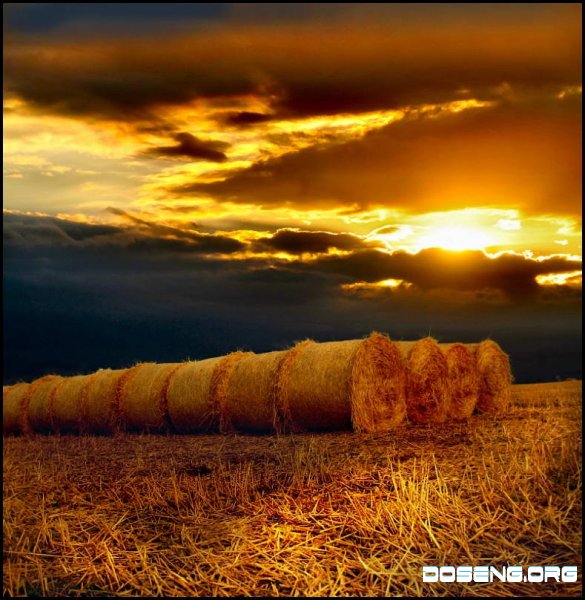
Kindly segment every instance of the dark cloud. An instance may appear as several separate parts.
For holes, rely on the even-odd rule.
[[[388,225],[379,228],[371,232],[373,234],[383,235],[387,235],[397,233],[400,229],[400,227],[396,226]]]
[[[331,249],[335,249],[349,251],[375,245],[375,244],[367,242],[358,236],[350,234],[343,234],[318,231],[299,231],[287,229],[282,229],[275,232],[272,236],[258,239],[255,246],[260,251],[267,249],[286,252],[292,254],[315,253],[326,253]]]
[[[102,34],[110,34],[114,31],[121,34],[147,34],[171,28],[193,28],[199,25],[207,26],[210,20],[222,18],[229,10],[229,6],[222,3],[145,3],[141,6],[133,3],[54,3],[46,4],[40,3],[28,4],[4,3],[5,26],[10,32],[15,31],[36,36],[56,33],[62,35],[94,36],[98,33]]]
[[[155,221],[151,221],[140,218],[125,211],[114,207],[109,207],[108,211],[124,218],[136,225],[143,231],[148,232],[148,236],[139,242],[134,242],[134,246],[151,249],[156,248],[156,244],[161,243],[166,248],[177,248],[182,247],[185,252],[208,253],[232,253],[244,249],[245,244],[235,239],[222,235],[204,234],[194,230],[198,227],[196,223],[184,229],[161,224]]]
[[[227,22],[250,25],[261,22],[275,26],[312,20],[322,23],[367,20],[380,20],[403,26],[416,22],[464,24],[505,20],[518,23],[550,17],[554,18],[558,11],[546,4],[495,4],[417,3],[413,5],[402,3],[243,3],[239,4],[219,3],[49,3],[4,3],[3,9],[7,30],[37,36],[52,34],[71,37],[114,33],[130,35],[151,34],[176,29],[208,27],[215,22]]]
[[[45,244],[66,245],[115,234],[119,232],[118,228],[108,225],[89,224],[50,217],[37,217],[8,213],[3,214],[3,229],[4,243],[11,245],[40,245]]]
[[[563,257],[552,257],[542,260],[536,260],[515,254],[502,254],[492,259],[480,251],[453,252],[437,249],[427,249],[416,254],[400,251],[389,254],[375,250],[364,250],[341,256],[324,256],[305,263],[296,263],[296,268],[313,270],[343,275],[354,281],[376,282],[388,279],[399,279],[415,284],[420,290],[447,289],[464,291],[491,288],[502,291],[513,298],[523,298],[536,296],[540,288],[535,279],[537,275],[569,272],[581,269],[581,262],[571,261]]]
[[[248,126],[269,121],[273,119],[273,115],[255,112],[245,111],[230,113],[221,117],[222,121],[230,125],[241,126]]]
[[[131,226],[123,227],[77,223],[63,219],[5,213],[3,221],[3,231],[4,245],[8,248],[47,247],[55,246],[59,247],[80,248],[84,247],[107,248],[119,251],[123,248],[128,252],[156,256],[162,254],[196,255],[201,254],[230,254],[241,250],[246,246],[241,242],[227,236],[200,233],[196,231],[179,229],[150,222],[132,215],[120,209],[110,208],[109,211],[128,220]]]
[[[503,81],[514,88],[548,90],[581,83],[581,54],[580,5],[557,6],[546,11],[534,7],[524,24],[504,13],[483,23],[478,18],[463,26],[460,18],[450,19],[447,10],[439,27],[429,20],[413,19],[402,22],[394,17],[338,20],[333,23],[309,22],[274,25],[231,22],[197,31],[192,34],[131,39],[77,39],[60,41],[10,36],[5,53],[5,77],[7,94],[15,94],[37,109],[62,114],[137,121],[152,119],[161,105],[180,105],[201,97],[222,99],[258,95],[270,101],[276,116],[287,117],[371,110],[460,98],[466,94],[484,98],[496,96]]]
[[[229,254],[247,249],[263,252],[267,251],[321,255],[309,260],[283,261],[272,258],[223,261],[223,268],[241,272],[270,270],[271,277],[287,279],[299,277],[298,273],[335,277],[339,283],[366,282],[373,283],[392,278],[413,284],[420,290],[448,290],[480,292],[499,289],[512,299],[534,298],[541,290],[535,279],[539,275],[564,273],[579,270],[582,263],[560,255],[537,260],[513,253],[503,253],[492,259],[480,251],[453,252],[439,249],[429,249],[413,254],[404,251],[386,252],[376,249],[374,244],[354,235],[317,231],[300,231],[281,229],[271,235],[257,240],[250,246],[228,235],[204,234],[192,229],[181,229],[148,221],[117,208],[109,208],[110,212],[126,219],[130,227],[84,224],[61,219],[6,213],[3,221],[4,247],[14,255],[27,248],[61,248],[65,254],[85,248],[89,251],[118,253],[121,261],[123,256],[152,258],[163,257],[187,258],[200,255]],[[344,250],[345,254],[326,255],[330,249]],[[203,259],[201,268],[208,263]],[[218,264],[214,258],[210,265]]]
[[[219,260],[195,253],[184,254],[180,241],[138,237],[138,245],[89,244],[88,240],[70,245],[41,242],[25,246],[4,242],[4,381],[28,380],[50,372],[69,374],[92,371],[102,367],[126,367],[137,361],[170,362],[216,356],[241,348],[259,352],[283,348],[306,336],[321,341],[361,337],[374,329],[388,332],[394,339],[415,339],[430,334],[442,341],[475,341],[489,336],[498,341],[510,355],[517,381],[540,381],[563,377],[581,377],[580,298],[562,285],[542,298],[537,294],[524,303],[486,291],[464,290],[465,267],[450,266],[460,273],[447,282],[456,289],[439,289],[414,286],[365,297],[343,293],[340,287],[342,283],[388,276],[408,270],[421,285],[434,285],[430,271],[447,267],[432,252],[416,256],[410,266],[401,255],[386,263],[380,253],[365,250],[342,260],[328,256],[308,264],[263,259]],[[536,265],[494,267],[498,272],[519,273],[566,268],[562,261]],[[488,266],[472,253],[463,264],[480,263],[467,271],[484,269],[489,275],[473,276],[476,282],[490,281]],[[377,272],[367,264],[383,263]]]
[[[150,148],[146,153],[162,157],[179,157],[211,161],[216,162],[224,162],[227,158],[225,151],[230,145],[224,142],[213,140],[202,140],[186,132],[179,132],[173,138],[179,143],[175,146],[163,146]]]
[[[345,144],[311,147],[273,159],[259,162],[220,181],[182,185],[173,190],[179,197],[207,195],[220,200],[265,206],[286,205],[312,209],[316,207],[358,210],[378,206],[401,209],[412,212],[491,206],[520,209],[527,213],[581,214],[581,103],[579,99],[528,101],[430,117],[413,115]]]

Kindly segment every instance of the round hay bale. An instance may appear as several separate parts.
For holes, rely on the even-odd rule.
[[[3,388],[3,434],[16,434],[21,432],[20,421],[20,403],[30,384],[26,383],[17,383],[17,384]]]
[[[227,408],[227,400],[230,377],[234,369],[242,359],[254,353],[237,351],[224,356],[222,360],[218,363],[211,377],[209,393],[213,408],[213,412],[217,417],[220,433],[231,433],[232,429]]]
[[[62,377],[53,375],[48,375],[32,382],[26,393],[21,400],[21,425],[23,433],[37,432],[40,433],[48,433],[52,431],[53,418],[51,412],[51,396],[56,387],[66,380]]]
[[[285,433],[293,430],[293,421],[288,394],[288,386],[289,372],[299,353],[307,346],[314,343],[312,340],[305,340],[298,343],[286,352],[278,367],[274,381],[273,390],[275,405],[275,424],[277,433]]]
[[[229,355],[197,361],[185,362],[172,376],[168,385],[167,398],[169,419],[175,431],[183,433],[228,431],[230,427],[226,412],[228,383],[232,371],[236,364],[245,354],[241,352],[235,352]]]
[[[406,362],[407,380],[407,391],[406,396],[408,417],[412,422],[420,424],[441,423],[446,420],[450,399],[448,369],[447,361],[436,341],[428,337],[415,342],[395,342]]]
[[[232,430],[261,433],[273,432],[275,428],[275,380],[280,365],[288,350],[257,354],[250,354],[242,358],[234,367],[228,383],[226,398],[226,415],[227,427]]]
[[[126,369],[115,370],[103,369],[88,376],[84,387],[81,391],[81,429],[85,432],[98,434],[114,433],[116,418],[114,414],[114,403],[120,378],[126,373]]]
[[[449,377],[450,395],[448,410],[448,417],[457,420],[465,420],[471,416],[478,402],[480,380],[475,353],[461,342],[451,344],[439,344],[447,361]]]
[[[392,430],[404,420],[407,414],[406,397],[406,384],[407,380],[404,362],[396,345],[385,336],[375,333],[363,341],[354,358],[352,372],[352,423],[354,431],[381,432]]]
[[[78,433],[82,431],[83,427],[82,400],[82,393],[92,375],[79,375],[66,378],[53,388],[49,402],[49,413],[52,420],[52,430],[58,433]]]
[[[506,412],[510,406],[511,400],[512,381],[513,379],[508,356],[494,340],[485,340],[475,346],[476,359],[480,378],[479,395],[477,406],[478,410],[487,413],[494,414]]]
[[[177,369],[183,363],[166,363],[162,364],[146,363],[134,367],[130,376],[126,379],[121,393],[119,406],[124,428],[131,431],[161,431],[168,428],[167,401],[166,394],[169,383],[169,376],[175,373]]]
[[[217,357],[204,360],[187,362],[177,371],[170,381],[167,394],[169,419],[175,431],[182,433],[188,433],[204,431],[219,431],[219,424],[214,420],[213,409],[209,393],[212,375],[215,368],[224,357]]]
[[[293,431],[343,430],[352,428],[358,431],[374,432],[391,430],[406,417],[405,390],[405,374],[402,360],[396,347],[387,337],[374,332],[367,339],[320,343],[307,341],[291,350],[291,360],[283,360],[277,388],[282,397],[278,401],[286,429]]]

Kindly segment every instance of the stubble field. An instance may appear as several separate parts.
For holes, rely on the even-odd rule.
[[[406,425],[389,434],[298,434],[287,436],[150,435],[5,437],[3,448],[3,571],[5,595],[133,596],[221,595],[278,595],[580,596],[581,588],[581,382],[515,385],[513,409],[499,418],[476,414],[466,422],[429,426]],[[575,583],[422,583],[422,565],[560,565],[577,565],[580,579]]]

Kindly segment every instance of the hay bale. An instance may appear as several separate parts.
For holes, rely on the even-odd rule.
[[[493,414],[507,412],[511,402],[512,384],[513,379],[508,356],[494,340],[485,340],[474,346],[480,379],[479,394],[477,409],[483,412]]]
[[[283,361],[277,386],[280,397],[278,401],[286,429],[291,431],[320,430],[341,430],[353,428],[358,431],[386,431],[398,425],[406,416],[405,395],[405,374],[402,360],[396,347],[387,337],[374,332],[367,339],[320,343],[307,341],[291,350],[291,359]]]
[[[478,402],[480,379],[475,353],[468,347],[460,343],[439,344],[447,361],[449,377],[450,395],[448,410],[448,417],[457,420],[465,420],[471,416]]]
[[[278,370],[281,363],[289,351],[276,351],[262,354],[250,354],[242,358],[234,367],[228,382],[226,398],[226,430],[232,430],[261,433],[272,432],[276,427],[275,422],[276,418],[275,383]]]
[[[118,387],[119,380],[127,371],[126,369],[114,370],[102,369],[89,376],[84,387],[81,391],[81,430],[85,432],[99,434],[112,433],[115,429],[115,424],[117,417],[114,413],[114,401]]]
[[[66,378],[62,381],[53,389],[49,402],[49,414],[52,421],[52,431],[60,433],[78,433],[82,431],[83,427],[82,400],[82,393],[92,375],[80,375]]]
[[[186,362],[174,375],[169,384],[167,393],[169,418],[174,430],[178,432],[185,433],[204,431],[219,431],[219,424],[214,421],[213,409],[209,393],[211,380],[215,367],[224,357],[219,357],[198,361]]]
[[[51,412],[51,397],[56,387],[66,380],[62,377],[53,375],[48,375],[32,382],[21,401],[21,409],[20,413],[21,427],[22,433],[29,433],[34,432],[43,433],[51,433],[53,420]]]
[[[293,430],[293,419],[290,407],[290,402],[288,396],[288,388],[289,372],[298,355],[307,346],[314,343],[312,340],[305,340],[298,343],[293,347],[287,351],[280,363],[276,373],[273,388],[275,407],[275,425],[277,433],[285,433]]]
[[[124,429],[132,431],[161,431],[168,428],[167,402],[166,393],[168,389],[169,379],[183,363],[166,363],[162,364],[146,363],[137,366],[132,369],[130,375],[125,379],[119,401],[119,407]]]
[[[214,414],[217,415],[220,433],[227,433],[233,431],[230,421],[227,406],[227,401],[230,377],[234,369],[241,360],[253,354],[249,352],[236,351],[224,356],[222,360],[218,363],[211,377],[209,392]]]
[[[18,383],[11,386],[3,387],[3,434],[16,434],[21,432],[20,421],[20,403],[30,384],[26,383]]]
[[[395,342],[399,349],[406,363],[407,379],[407,391],[406,396],[408,417],[412,422],[420,424],[441,423],[446,420],[450,399],[448,368],[447,361],[436,341],[428,337],[415,342]]]
[[[363,341],[354,359],[352,377],[352,423],[354,431],[375,432],[390,431],[403,422],[407,415],[406,394],[407,375],[403,359],[397,346],[385,336],[375,332]]]
[[[232,371],[238,362],[245,354],[241,352],[235,352],[229,355],[197,361],[185,362],[173,375],[168,384],[167,399],[169,419],[175,431],[183,433],[228,431],[230,427],[226,412],[228,383]]]

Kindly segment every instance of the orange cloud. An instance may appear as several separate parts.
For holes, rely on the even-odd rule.
[[[372,19],[350,20],[343,23],[263,24],[231,24],[206,28],[190,35],[141,39],[69,39],[65,42],[9,37],[5,55],[5,70],[8,95],[15,95],[39,110],[77,116],[96,116],[126,121],[152,120],[161,106],[180,106],[202,97],[224,100],[252,93],[264,97],[277,115],[297,116],[357,112],[456,99],[462,89],[470,90],[472,97],[495,97],[504,81],[511,86],[541,89],[579,85],[580,81],[581,30],[579,5],[568,5],[546,14],[537,14],[528,22],[511,21],[503,15],[484,24],[475,20],[462,27],[458,20],[446,21],[439,27],[425,20],[395,24]]]

